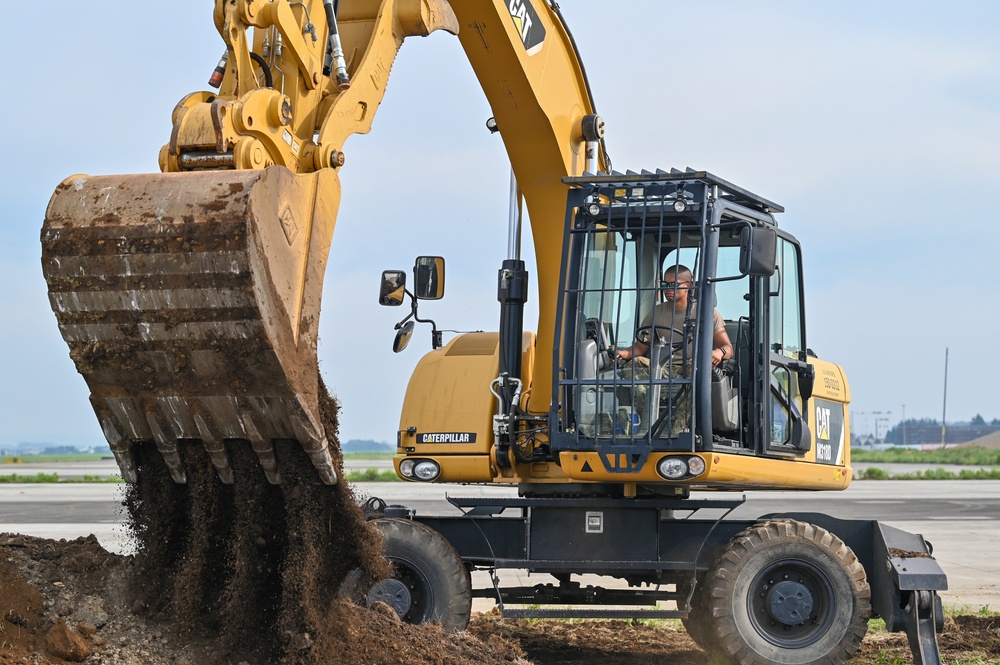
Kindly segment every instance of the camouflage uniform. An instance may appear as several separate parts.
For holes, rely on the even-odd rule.
[[[619,371],[619,376],[629,382],[630,389],[634,380],[634,390],[627,390],[631,395],[633,409],[640,414],[640,432],[645,433],[672,405],[673,409],[667,426],[660,429],[660,436],[674,437],[690,428],[693,386],[689,384],[665,384],[661,386],[659,404],[651,418],[646,417],[647,397],[650,386],[650,359],[645,357],[632,358],[627,365]],[[662,365],[660,379],[678,379],[691,377],[691,363],[694,351],[693,340],[688,340],[685,346],[680,335],[689,319],[697,321],[698,303],[691,302],[685,312],[675,311],[673,301],[658,303],[645,317],[640,328],[650,327],[651,337],[662,335],[668,336],[667,344],[680,344],[686,348],[675,348],[673,356]],[[725,322],[717,309],[713,311],[713,333],[725,329]]]
[[[630,360],[618,373],[624,384],[626,393],[630,395],[633,408],[640,418],[639,434],[645,434],[654,423],[667,412],[673,401],[673,410],[660,433],[670,438],[674,438],[689,428],[691,413],[691,386],[687,384],[660,384],[659,406],[654,408],[654,414],[646,414],[649,392],[652,386],[650,375],[650,360],[643,355]],[[662,366],[658,378],[665,379],[685,378],[683,368],[678,364],[672,364],[668,362]]]

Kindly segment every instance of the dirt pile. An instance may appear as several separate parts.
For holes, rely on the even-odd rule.
[[[379,533],[369,528],[347,483],[325,486],[300,446],[291,440],[276,447],[282,484],[269,485],[254,451],[246,442],[227,445],[236,482],[221,484],[204,446],[197,442],[177,445],[188,484],[175,485],[160,452],[152,444],[135,447],[139,484],[127,486],[124,507],[136,555],[126,557],[107,553],[92,536],[65,543],[9,534],[0,537],[0,664],[86,662],[101,665],[328,664],[430,663],[456,665],[474,662],[490,665],[521,661],[519,647],[494,636],[481,641],[467,633],[446,636],[439,627],[403,625],[388,606],[371,611],[339,601],[336,591],[345,575],[358,567],[379,578],[391,574],[389,564],[381,555]],[[321,409],[328,438],[337,441],[337,403],[321,390]]]
[[[495,615],[482,615],[475,618],[469,630],[482,640],[496,637],[518,643],[530,661],[536,665],[651,665],[712,665],[719,662],[696,646],[678,622],[653,623],[617,621],[542,621],[538,622],[502,620]],[[961,615],[946,618],[944,630],[938,637],[944,663],[1000,663],[1000,616]],[[870,630],[859,652],[849,662],[853,665],[879,665],[913,662],[904,634]]]
[[[81,644],[92,652],[83,662],[95,665],[210,665],[241,662],[221,647],[213,635],[150,619],[128,605],[138,567],[135,559],[106,553],[92,537],[60,542],[3,533],[0,544],[0,665],[81,662],[56,648],[60,643]],[[406,664],[476,665],[559,665],[600,663],[610,665],[709,665],[710,658],[696,646],[676,621],[650,625],[640,622],[606,621],[595,622],[511,621],[492,615],[475,616],[468,632],[445,636],[437,626],[413,626],[402,624],[386,606],[368,610],[331,601],[328,607],[331,620],[315,643],[335,647],[323,654],[314,647],[299,654],[299,663],[373,665]],[[1000,616],[950,616],[939,639],[945,662],[1000,663]],[[870,665],[911,661],[904,635],[870,631],[853,663]]]
[[[4,533],[0,538],[0,606],[5,614],[0,620],[0,665],[82,662],[97,665],[213,665],[218,663],[295,662],[371,665],[402,663],[458,665],[475,662],[490,665],[526,663],[518,646],[498,636],[444,635],[437,625],[413,626],[401,623],[389,607],[371,611],[332,599],[326,606],[330,617],[310,649],[305,637],[291,643],[301,651],[292,658],[266,659],[259,655],[240,659],[204,626],[195,629],[191,620],[183,624],[157,621],[128,605],[140,570],[134,558],[109,554],[91,537],[68,541],[55,541]],[[321,654],[316,647],[324,646],[329,649]],[[233,637],[222,634],[229,643]]]

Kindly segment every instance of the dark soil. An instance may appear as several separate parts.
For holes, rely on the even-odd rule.
[[[247,647],[229,651],[218,643],[219,633],[165,616],[161,622],[127,605],[139,569],[134,558],[108,554],[92,537],[66,542],[6,534],[0,536],[0,606],[5,614],[0,621],[0,665],[83,662],[104,665],[209,665],[240,662]],[[651,625],[618,621],[579,622],[504,620],[493,614],[475,616],[467,632],[446,636],[437,625],[414,626],[402,624],[387,605],[368,610],[333,600],[325,605],[328,613],[312,646],[303,638],[288,645],[300,651],[272,660],[249,656],[244,662],[386,665],[392,664],[479,665],[571,665],[709,665],[709,658],[688,636],[677,621]],[[939,638],[944,662],[1000,663],[1000,617],[966,616],[949,617]],[[876,665],[895,662],[912,662],[904,635],[870,631],[853,663]],[[66,643],[78,645],[75,654],[65,651]]]
[[[577,622],[544,621],[536,622],[503,620],[493,614],[476,617],[469,630],[479,638],[499,637],[506,641],[518,643],[529,661],[538,665],[707,665],[721,661],[712,659],[691,640],[679,622],[664,622],[654,626],[620,621],[599,621]],[[965,663],[1000,664],[1000,616],[990,617],[962,615],[947,618],[944,630],[938,637],[943,663]],[[860,652],[849,662],[862,665],[885,665],[896,662],[913,662],[905,634],[870,631],[862,644]]]
[[[261,607],[249,604],[236,614],[245,615],[233,626],[226,621],[234,619],[224,600],[215,606],[222,614],[211,618],[208,608],[191,608],[188,617],[175,608],[171,613],[161,603],[158,617],[151,616],[151,608],[128,605],[137,587],[149,587],[140,576],[148,573],[136,559],[107,553],[92,536],[71,541],[55,541],[4,533],[0,537],[0,606],[5,614],[0,620],[0,665],[55,664],[82,662],[104,665],[210,665],[226,663],[298,663],[368,665],[407,663],[434,665],[462,665],[475,662],[483,665],[524,664],[521,649],[514,643],[492,635],[475,636],[468,632],[446,636],[437,625],[413,626],[401,622],[387,605],[368,610],[336,600],[330,593],[322,604],[325,615],[305,633],[252,636],[246,626],[257,623],[248,617]],[[308,598],[299,611],[288,614],[289,624],[299,630],[303,626],[293,623],[316,606]],[[210,620],[204,626],[197,623],[203,618]],[[66,645],[75,645],[76,651],[68,651]],[[177,603],[177,594],[166,605]],[[250,641],[239,645],[239,636]]]

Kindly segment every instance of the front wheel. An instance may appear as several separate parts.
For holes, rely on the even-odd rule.
[[[727,544],[711,570],[708,581],[710,614],[719,647],[726,656],[739,665],[803,665],[815,663],[833,664],[846,663],[857,650],[867,630],[867,621],[870,614],[870,589],[864,569],[851,549],[833,534],[812,524],[791,520],[775,520],[758,524],[738,534]]]
[[[340,586],[339,594],[360,605],[370,607],[377,602],[385,602],[406,622],[416,624],[439,621],[446,632],[453,632],[464,629],[469,623],[472,599],[470,574],[453,546],[436,531],[420,523],[405,519],[381,518],[372,521],[372,525],[379,529],[383,538],[383,553],[393,566],[393,577],[381,580],[372,579],[359,568],[350,572]]]

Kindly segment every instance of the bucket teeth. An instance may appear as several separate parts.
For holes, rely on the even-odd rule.
[[[290,422],[298,440],[302,443],[303,448],[309,456],[323,483],[331,486],[337,483],[338,478],[330,452],[328,439],[322,434],[322,427],[307,418],[308,412],[300,396],[296,399],[301,409],[300,413],[291,414]]]
[[[146,417],[156,445],[167,466],[174,481],[179,484],[186,484],[187,480],[177,446],[177,440],[171,431],[160,412],[153,408],[147,409]]]
[[[277,467],[277,460],[274,447],[271,443],[263,438],[251,412],[248,408],[243,408],[240,413],[242,423],[252,447],[262,466],[268,482],[275,485],[280,484],[280,474]]]
[[[221,441],[212,441],[205,439],[204,446],[210,457],[212,463],[221,481],[225,484],[230,485],[234,483],[234,473],[230,461],[229,455],[224,445]]]
[[[274,447],[271,443],[266,441],[255,440],[250,442],[264,470],[265,475],[269,483],[275,485],[280,484],[281,480],[280,474],[277,467],[277,460]]]
[[[138,482],[138,476],[135,457],[130,444],[123,436],[119,427],[109,410],[97,407],[97,413],[101,428],[107,440],[121,472],[123,480],[127,483],[134,484]]]
[[[225,484],[230,485],[234,483],[234,475],[228,453],[222,440],[215,436],[213,429],[209,424],[212,420],[200,404],[196,404],[192,406],[193,413],[193,421],[196,428],[220,480]]]
[[[306,450],[323,483],[327,485],[333,485],[337,483],[338,479],[338,475],[335,469],[329,450],[327,441],[324,437],[322,449],[318,450]]]
[[[134,455],[130,449],[123,450],[112,446],[112,452],[119,467],[124,481],[130,484],[136,484],[138,481],[138,477]]]

